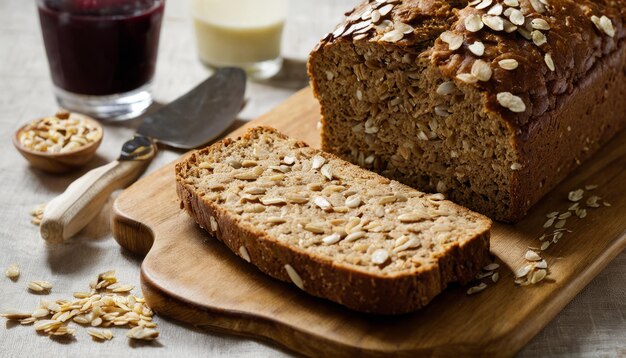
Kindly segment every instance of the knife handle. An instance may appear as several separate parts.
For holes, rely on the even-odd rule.
[[[61,243],[74,235],[89,223],[101,210],[113,191],[125,187],[137,179],[146,168],[156,153],[156,146],[152,145],[153,149],[149,155],[144,155],[140,159],[128,160],[117,160],[103,166],[93,169],[69,185],[63,193],[48,203],[44,211],[40,227],[40,233],[43,239],[50,243]]]

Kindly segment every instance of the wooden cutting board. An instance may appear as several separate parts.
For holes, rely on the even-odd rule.
[[[494,284],[490,281],[486,290],[470,296],[466,294],[467,287],[451,287],[420,312],[394,317],[385,317],[356,313],[336,304],[309,296],[292,285],[268,277],[232,253],[195,224],[180,208],[176,194],[173,163],[147,176],[124,191],[115,202],[112,223],[115,239],[130,251],[146,255],[141,268],[142,289],[148,304],[160,314],[209,330],[247,336],[270,341],[306,355],[350,356],[395,354],[407,356],[424,355],[484,355],[509,356],[514,354],[549,322],[562,308],[626,246],[626,131],[623,132],[539,203],[525,219],[516,225],[494,224],[491,247],[502,266],[499,270],[500,280]],[[565,212],[571,204],[567,199],[568,193],[587,184],[595,184],[599,187],[585,196],[599,195],[610,203],[611,207],[589,208],[587,218],[570,217],[565,225],[569,232],[542,254],[549,264],[549,277],[538,285],[515,286],[513,271],[525,265],[524,254],[529,247],[540,247],[539,236],[548,231],[542,228],[548,213],[555,211]],[[235,137],[251,126],[262,125],[272,126],[291,136],[319,147],[319,131],[316,127],[320,109],[307,87],[269,113],[230,134]]]

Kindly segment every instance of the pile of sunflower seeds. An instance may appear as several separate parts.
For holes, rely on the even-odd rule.
[[[8,311],[0,315],[10,320],[18,320],[22,325],[34,324],[35,331],[52,336],[73,336],[77,330],[69,325],[70,321],[87,328],[87,333],[95,340],[103,341],[113,339],[113,333],[108,329],[99,329],[95,327],[127,326],[132,328],[126,334],[130,339],[143,340],[155,340],[159,334],[153,321],[153,311],[145,303],[143,298],[129,294],[135,287],[119,283],[115,275],[115,271],[107,271],[98,275],[89,285],[89,291],[73,293],[74,299],[41,300],[40,304],[31,312]],[[52,288],[52,284],[45,281],[33,281],[28,284],[29,291],[36,293],[47,292]]]

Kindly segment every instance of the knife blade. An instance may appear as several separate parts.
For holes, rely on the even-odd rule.
[[[243,105],[246,81],[245,72],[238,68],[223,68],[217,70],[214,75],[168,105],[151,114],[147,115],[132,139],[123,144],[119,159],[106,165],[93,169],[69,185],[65,192],[54,199],[46,206],[40,227],[40,235],[49,243],[61,243],[78,232],[97,215],[114,190],[127,186],[138,178],[155,156],[157,151],[156,142],[180,149],[190,149],[206,144],[217,137],[232,124]]]

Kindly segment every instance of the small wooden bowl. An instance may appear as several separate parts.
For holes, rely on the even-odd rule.
[[[92,159],[102,141],[103,135],[103,127],[95,120],[86,116],[72,113],[71,116],[80,116],[88,123],[97,128],[99,135],[97,140],[67,152],[59,153],[48,153],[34,150],[23,146],[19,139],[20,134],[30,123],[26,124],[18,129],[13,136],[13,143],[22,156],[28,160],[32,166],[49,173],[65,173],[76,169],[84,165]]]

